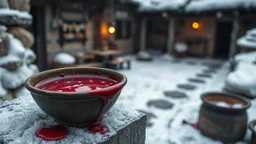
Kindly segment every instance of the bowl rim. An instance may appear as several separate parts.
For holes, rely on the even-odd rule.
[[[109,69],[104,68],[90,67],[67,67],[65,68],[52,69],[40,72],[29,77],[26,81],[26,85],[25,85],[27,89],[31,92],[44,94],[49,95],[57,95],[55,96],[62,95],[66,95],[79,96],[87,94],[87,95],[90,93],[86,92],[60,92],[56,91],[42,90],[36,87],[31,84],[32,79],[36,78],[37,77],[46,75],[53,72],[59,71],[63,71],[67,70],[69,71],[73,69],[75,70],[78,69],[84,70],[82,69],[88,69],[92,70],[99,71],[111,72],[119,75],[122,77],[122,81],[112,86],[99,90],[96,91],[98,92],[102,92],[121,86],[121,87],[124,86],[127,82],[127,77],[123,74],[119,72]]]
[[[237,112],[242,111],[248,109],[251,105],[250,99],[249,101],[247,98],[241,97],[234,95],[229,94],[221,92],[206,92],[202,94],[201,95],[201,99],[203,102],[205,104],[215,109],[223,110],[228,111]],[[205,95],[206,96],[209,95],[222,95],[228,97],[230,97],[242,100],[243,101],[246,103],[247,103],[244,107],[240,108],[235,108],[235,109],[223,107],[217,106],[216,105],[209,102],[205,99]]]

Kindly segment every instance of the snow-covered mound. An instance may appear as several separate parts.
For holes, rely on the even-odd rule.
[[[235,62],[239,62],[244,61],[250,63],[256,61],[256,52],[249,52],[245,53],[237,54],[234,59]]]
[[[0,81],[0,97],[5,96],[7,94],[7,90],[3,87],[2,83]],[[0,79],[1,79],[3,74],[6,70],[0,67]]]
[[[252,29],[246,32],[246,35],[242,37],[237,40],[237,45],[242,47],[256,49],[256,28]]]
[[[71,55],[67,53],[62,52],[60,53],[59,53],[55,56],[54,61],[54,63],[63,64],[75,64],[75,58]]]
[[[174,45],[176,46],[174,47],[176,52],[182,53],[187,51],[188,48],[186,44],[184,43],[178,42]]]
[[[10,89],[15,89],[21,86],[25,83],[26,79],[32,75],[35,74],[35,70],[30,68],[25,64],[24,64],[16,70],[12,71],[7,71],[3,73],[2,78],[2,83],[5,88]]]
[[[228,75],[226,81],[226,88],[230,91],[244,95],[249,97],[254,98],[256,97],[256,65],[251,64],[246,62],[240,62],[236,68],[236,70]]]

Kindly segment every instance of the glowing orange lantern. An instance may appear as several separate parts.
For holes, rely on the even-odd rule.
[[[110,34],[114,34],[116,30],[114,26],[110,26],[108,30]]]
[[[192,28],[196,30],[199,29],[199,25],[200,26],[198,22],[193,22],[192,24]]]

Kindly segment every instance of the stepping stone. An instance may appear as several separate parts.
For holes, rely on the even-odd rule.
[[[210,68],[220,68],[222,64],[212,63],[204,63],[202,64]]]
[[[204,72],[203,73],[207,74],[216,73],[216,70],[214,69],[206,69],[202,71]]]
[[[150,108],[152,106],[162,109],[171,109],[173,107],[173,103],[171,103],[165,100],[151,100],[147,102],[147,104]]]
[[[153,113],[142,110],[136,110],[142,113],[146,114],[147,120],[147,127],[151,127],[153,124],[154,123],[150,122],[151,119],[156,118],[158,117],[154,114]]]
[[[209,74],[197,74],[198,77],[211,78],[213,77]]]
[[[189,90],[195,90],[196,88],[196,86],[189,84],[178,84],[177,87],[182,89]]]
[[[200,79],[194,78],[189,78],[188,80],[189,82],[200,83],[205,83],[205,81]]]
[[[180,63],[182,61],[178,59],[174,59],[170,61],[173,63]]]
[[[187,61],[187,64],[190,65],[196,65],[197,63],[193,61]]]
[[[187,96],[184,92],[176,91],[178,90],[175,90],[171,91],[165,91],[164,93],[166,97],[168,97],[176,99],[183,98],[187,98]]]

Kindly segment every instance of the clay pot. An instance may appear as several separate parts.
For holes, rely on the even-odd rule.
[[[15,37],[20,40],[21,40],[21,41],[23,44],[25,48],[29,48],[33,46],[34,42],[34,38],[32,34],[33,33],[31,33],[25,29],[21,27],[9,27],[8,30],[8,32],[14,35],[14,37]]]
[[[126,77],[122,74],[115,71],[106,69],[98,68],[81,68],[75,67],[77,68],[68,68],[56,69],[42,72],[35,75],[29,78],[26,83],[26,87],[31,93],[35,101],[41,109],[49,115],[56,119],[57,122],[64,125],[76,127],[85,127],[93,123],[96,119],[99,114],[104,102],[104,100],[99,96],[93,96],[86,92],[59,92],[42,90],[33,86],[42,80],[53,77],[60,76],[60,74],[68,75],[79,74],[97,74],[104,75],[116,78],[116,79],[120,80],[120,83],[110,87],[115,88],[120,88],[120,91],[111,99],[104,112],[105,114],[112,107],[118,98],[123,87],[127,81]],[[102,92],[106,91],[105,89],[101,89]]]
[[[256,144],[256,120],[253,120],[253,121],[249,123],[249,127],[252,132],[251,140],[251,144]]]
[[[206,93],[201,96],[203,103],[200,110],[199,119],[199,128],[200,130],[204,135],[209,137],[213,139],[219,140],[225,142],[235,142],[240,140],[244,137],[247,127],[247,115],[246,110],[251,106],[250,101],[245,98],[226,94],[222,93]],[[235,104],[239,104],[242,106],[239,108],[233,108],[217,106],[217,105],[212,102],[219,102],[221,101],[227,103],[231,105]]]
[[[29,5],[30,0],[9,0],[9,6],[12,10],[13,9],[21,11],[28,11],[26,12],[30,11],[30,3]]]

